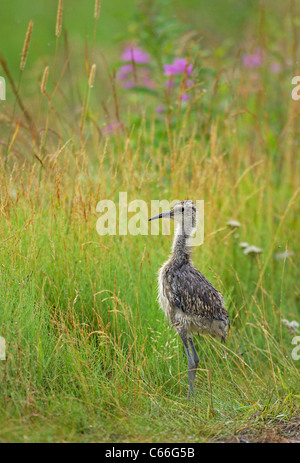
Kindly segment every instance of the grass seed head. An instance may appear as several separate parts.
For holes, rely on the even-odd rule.
[[[61,33],[62,23],[63,5],[63,0],[59,0],[57,14],[56,28],[56,32],[55,33],[57,38],[59,37]]]
[[[46,66],[45,70],[44,71],[41,83],[40,90],[41,88],[41,93],[44,94],[45,94],[46,88],[49,72],[49,66]]]
[[[95,0],[94,18],[97,20],[99,17],[101,3],[100,0]]]
[[[93,87],[94,85],[95,76],[96,70],[96,64],[93,64],[91,68],[90,74],[89,77],[89,87]]]
[[[25,66],[28,54],[31,37],[33,26],[33,22],[34,21],[30,20],[26,34],[26,35],[22,52],[21,57],[20,70],[23,71]]]

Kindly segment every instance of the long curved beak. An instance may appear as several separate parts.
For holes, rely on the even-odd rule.
[[[170,218],[168,219],[172,218],[172,210],[166,212],[164,212],[150,218],[149,217],[149,221],[156,220],[154,219],[166,218]]]

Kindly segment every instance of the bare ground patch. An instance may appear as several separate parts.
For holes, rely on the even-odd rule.
[[[238,435],[223,439],[218,442],[223,443],[300,443],[300,416],[287,422],[282,422],[278,421],[273,423],[272,426],[267,425],[262,428],[254,429],[249,430],[249,432],[243,432],[238,434]]]

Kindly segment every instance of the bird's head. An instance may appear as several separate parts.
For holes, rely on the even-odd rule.
[[[178,223],[182,227],[180,227],[184,234],[189,235],[193,234],[194,231],[197,224],[197,211],[195,203],[191,200],[185,200],[175,203],[174,206],[169,211],[161,213],[149,219],[149,221],[156,219],[163,218],[167,218],[172,219]]]

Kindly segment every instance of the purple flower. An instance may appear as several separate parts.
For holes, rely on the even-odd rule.
[[[274,73],[279,73],[281,70],[281,66],[279,62],[275,61],[271,63],[270,68],[271,72]]]
[[[166,88],[173,89],[176,82],[179,88],[180,80],[181,80],[180,89],[180,93],[179,97],[181,101],[185,101],[189,100],[190,96],[186,91],[195,83],[190,79],[184,80],[178,79],[174,76],[189,76],[193,73],[192,65],[187,62],[189,61],[185,58],[175,58],[172,63],[164,65],[164,75],[170,78],[165,82]]]
[[[136,86],[136,82],[133,80],[126,80],[123,84],[123,88],[126,89],[134,88]]]
[[[126,80],[131,73],[132,73],[133,69],[133,65],[131,64],[127,64],[122,66],[118,69],[117,75],[117,79],[121,81],[124,80]]]
[[[128,89],[133,88],[138,86],[142,86],[151,89],[155,88],[155,84],[151,77],[151,73],[149,68],[143,67],[139,65],[150,61],[150,57],[145,51],[138,47],[132,46],[128,46],[124,51],[121,58],[124,62],[125,61],[131,62],[131,64],[125,64],[120,67],[117,73],[117,79],[122,82],[123,88]]]
[[[133,75],[129,76],[131,77],[130,79],[126,79],[123,83],[123,88],[128,89],[133,88],[138,86],[142,86],[147,88],[149,89],[153,89],[155,88],[155,84],[153,80],[150,77],[146,76],[139,76],[135,81]]]
[[[164,111],[164,107],[162,106],[158,106],[156,109],[156,113],[160,114],[161,113]]]
[[[102,128],[102,135],[107,136],[115,133],[122,129],[122,125],[120,121],[114,121],[106,125]]]
[[[168,82],[167,80],[165,84],[167,88],[173,88],[174,86],[174,79],[172,78],[168,80]]]
[[[167,76],[171,76],[175,75],[184,74],[191,75],[192,71],[192,65],[188,63],[186,58],[175,58],[172,64],[168,64],[164,65],[164,75]]]
[[[150,59],[149,55],[145,51],[138,47],[134,46],[128,46],[124,51],[121,57],[122,61],[133,61],[137,63],[149,63]]]
[[[263,52],[259,49],[258,49],[253,53],[244,54],[242,59],[243,63],[243,66],[246,68],[256,68],[261,66],[263,58],[262,53]]]
[[[181,100],[184,101],[190,100],[188,99],[190,98],[188,94],[184,93],[181,95]]]
[[[146,77],[142,78],[142,85],[147,88],[149,89],[153,89],[155,88],[155,84],[153,80],[149,77]]]
[[[164,65],[164,75],[167,76],[171,76],[175,74],[175,70],[173,64],[168,64]]]

